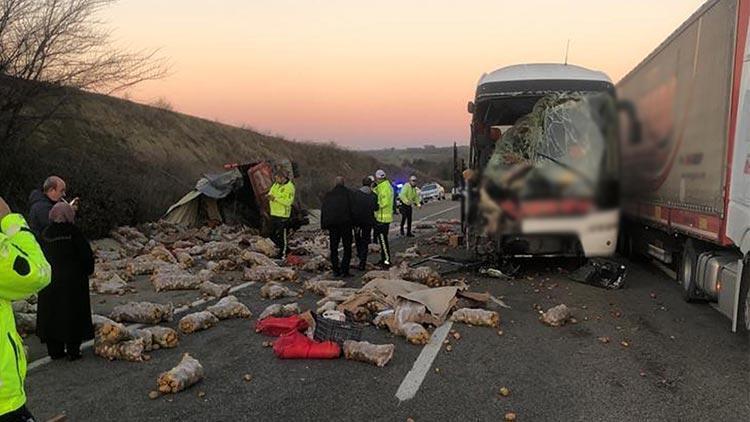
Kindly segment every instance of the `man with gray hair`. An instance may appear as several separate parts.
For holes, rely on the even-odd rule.
[[[28,202],[30,207],[29,214],[29,226],[33,233],[39,236],[44,229],[49,225],[49,212],[56,203],[63,201],[66,194],[66,184],[64,180],[57,176],[50,176],[44,182],[41,190],[37,189],[31,192]],[[77,208],[78,198],[76,198],[69,204],[75,209]]]

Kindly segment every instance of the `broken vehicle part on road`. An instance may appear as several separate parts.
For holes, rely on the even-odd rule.
[[[574,281],[608,289],[618,289],[624,286],[626,274],[626,267],[611,259],[595,258],[591,258],[585,264],[569,274],[568,278]]]

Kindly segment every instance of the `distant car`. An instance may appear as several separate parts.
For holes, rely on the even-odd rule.
[[[430,183],[422,186],[420,192],[420,197],[423,202],[427,202],[434,199],[441,200],[445,199],[445,190],[442,186],[437,183]]]

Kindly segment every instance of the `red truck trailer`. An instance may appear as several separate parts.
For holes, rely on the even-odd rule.
[[[627,256],[647,256],[673,268],[686,300],[715,302],[714,306],[731,319],[733,332],[738,327],[750,330],[750,196],[750,43],[748,39],[748,17],[750,13],[750,0],[709,0],[670,36],[616,85],[618,98],[626,105],[621,120],[623,129],[629,132],[621,136],[622,224],[619,246]]]

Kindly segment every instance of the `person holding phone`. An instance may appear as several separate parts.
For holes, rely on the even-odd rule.
[[[66,190],[67,186],[64,180],[57,176],[50,176],[44,182],[41,190],[37,189],[31,192],[28,202],[30,207],[29,214],[29,225],[33,233],[38,237],[49,224],[49,213],[53,206],[59,202],[65,202]],[[74,198],[70,203],[74,210],[78,211],[79,202],[79,198]]]

